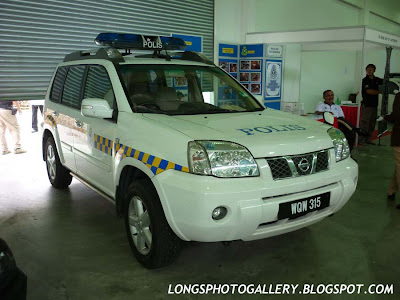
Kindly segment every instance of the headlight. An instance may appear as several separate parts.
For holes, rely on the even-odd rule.
[[[337,162],[347,158],[350,156],[350,149],[347,140],[344,135],[341,131],[335,128],[329,128],[328,133],[332,139],[334,146],[336,160]]]
[[[245,147],[231,142],[217,141],[191,141],[188,145],[188,156],[189,168],[191,173],[206,175],[213,175],[217,177],[236,177],[259,176],[258,167],[252,155]]]

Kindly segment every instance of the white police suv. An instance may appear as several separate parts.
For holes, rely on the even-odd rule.
[[[43,157],[46,162],[49,180],[55,188],[66,188],[74,177],[116,204],[117,213],[124,216],[128,239],[136,259],[147,268],[155,268],[169,264],[178,256],[182,240],[206,242],[261,239],[289,232],[317,222],[339,210],[349,199],[355,190],[358,176],[358,166],[349,156],[349,147],[342,132],[325,124],[264,107],[236,80],[199,53],[171,51],[185,49],[184,41],[176,38],[107,33],[99,35],[95,41],[101,47],[92,51],[80,51],[67,55],[54,74],[45,99],[45,120],[43,130]],[[219,99],[227,88],[234,97],[222,105]],[[137,49],[152,51],[141,55],[129,54]]]

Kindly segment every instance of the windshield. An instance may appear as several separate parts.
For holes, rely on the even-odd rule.
[[[248,91],[223,71],[216,67],[187,66],[183,65],[122,65],[120,70],[129,98],[136,112],[147,113],[156,113],[172,115],[227,113],[258,111],[264,109],[252,96]]]

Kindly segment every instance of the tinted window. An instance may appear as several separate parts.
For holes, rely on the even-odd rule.
[[[50,95],[50,100],[57,102],[60,102],[61,98],[61,95],[65,79],[68,69],[68,67],[60,67],[58,69],[54,79],[52,89]]]
[[[86,66],[73,66],[69,68],[69,70],[66,79],[62,96],[62,103],[71,107],[79,109],[80,107],[80,92],[84,74]]]
[[[84,98],[99,98],[107,100],[111,108],[113,108],[114,95],[111,83],[108,75],[106,69],[102,66],[90,66],[87,77],[85,89],[84,94]]]

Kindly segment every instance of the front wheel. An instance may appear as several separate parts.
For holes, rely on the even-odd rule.
[[[181,241],[175,234],[170,227],[165,217],[159,198],[155,189],[149,180],[140,180],[131,183],[128,189],[128,194],[126,198],[124,213],[126,230],[130,246],[136,259],[144,266],[151,269],[165,266],[172,263],[179,255],[181,248]]]
[[[49,180],[53,187],[60,189],[65,188],[69,186],[72,180],[72,176],[70,175],[69,170],[64,167],[61,163],[53,137],[49,137],[46,142],[45,147],[45,152],[46,166]]]

